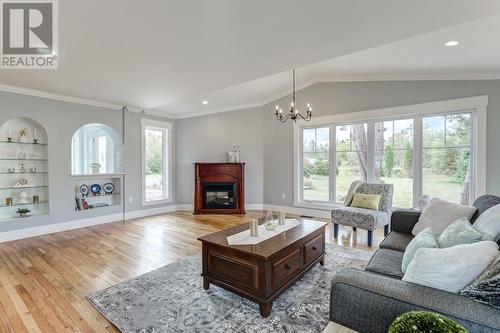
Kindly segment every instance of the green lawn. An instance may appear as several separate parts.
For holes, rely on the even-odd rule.
[[[462,185],[453,178],[444,176],[435,175],[424,171],[423,176],[423,192],[436,197],[455,202],[459,202]],[[412,206],[413,188],[413,178],[405,178],[385,177],[381,179],[387,183],[394,185],[394,193],[393,206],[400,208],[409,208]],[[312,175],[310,185],[304,191],[304,198],[310,200],[328,201],[329,185],[328,176]],[[337,201],[342,201],[352,181],[357,178],[354,176],[337,176]]]

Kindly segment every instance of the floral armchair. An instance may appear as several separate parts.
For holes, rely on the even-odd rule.
[[[373,230],[384,227],[384,236],[389,232],[389,227],[392,210],[393,184],[371,183],[363,182],[356,188],[355,193],[372,194],[377,194],[381,196],[379,204],[378,210],[374,210],[362,208],[346,206],[342,207],[334,208],[331,213],[332,221],[334,225],[334,237],[338,238],[338,229],[339,225],[349,226],[353,227],[354,232],[358,228],[363,229],[368,231],[368,246],[372,246],[373,234]]]

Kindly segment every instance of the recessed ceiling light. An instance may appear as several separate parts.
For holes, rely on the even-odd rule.
[[[460,43],[459,42],[455,40],[452,40],[447,42],[446,41],[445,46],[454,47],[452,46],[456,46]]]
[[[203,100],[205,101],[201,101],[203,102],[201,103],[205,105],[209,103],[208,102],[207,100]]]

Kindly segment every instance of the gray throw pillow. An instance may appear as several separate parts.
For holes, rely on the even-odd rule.
[[[454,222],[445,229],[438,238],[437,242],[440,248],[444,248],[462,244],[470,244],[481,240],[481,233],[475,230],[472,226],[469,221],[466,217],[462,217]]]

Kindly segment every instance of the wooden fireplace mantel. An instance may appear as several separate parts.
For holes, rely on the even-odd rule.
[[[195,184],[194,207],[194,214],[245,214],[244,203],[244,169],[245,163],[195,163]],[[203,184],[207,183],[231,183],[236,184],[236,208],[226,209],[203,208]]]

